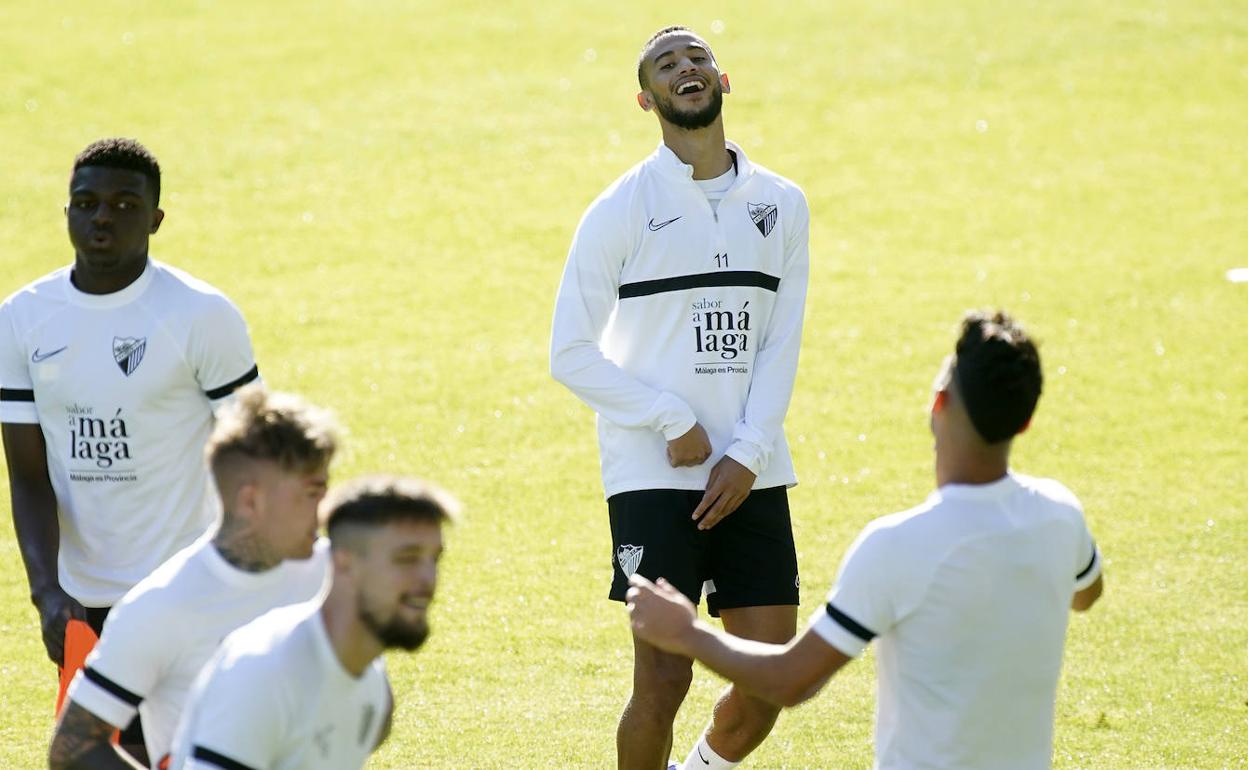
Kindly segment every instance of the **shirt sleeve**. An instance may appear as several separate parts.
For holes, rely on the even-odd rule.
[[[1076,563],[1078,571],[1075,575],[1075,592],[1081,591],[1092,585],[1101,574],[1102,570],[1102,562],[1100,554],[1092,536],[1085,523],[1081,529],[1081,534]]]
[[[235,305],[226,298],[215,297],[210,310],[199,319],[192,333],[189,354],[196,378],[215,411],[228,402],[236,390],[260,378],[245,320]]]
[[[179,751],[186,751],[185,768],[193,770],[272,770],[281,756],[280,748],[286,721],[279,692],[279,684],[251,665],[262,658],[233,658],[223,650],[218,655],[215,670],[204,674],[194,706],[194,718],[183,726],[189,733],[178,738]]]
[[[552,327],[550,359],[551,373],[599,415],[617,425],[628,428],[650,428],[672,441],[688,432],[697,421],[692,408],[675,394],[655,389],[637,380],[603,355],[600,340],[616,303],[628,240],[618,223],[621,218],[610,214],[601,199],[590,207],[579,226],[571,247],[557,296]]]
[[[172,634],[176,624],[149,601],[143,600],[151,594],[142,594],[133,602],[122,601],[111,613],[97,644],[85,661],[85,667],[74,677],[67,694],[70,699],[104,721],[120,729],[128,725],[137,712],[139,706],[164,676],[171,655],[175,656],[180,645]],[[160,633],[152,633],[157,628],[166,629]]]
[[[15,329],[11,303],[0,304],[0,422],[14,424],[38,424],[38,417],[35,405],[33,385],[26,352]]]
[[[890,557],[886,531],[869,526],[850,547],[841,566],[836,582],[828,595],[826,605],[815,612],[811,619],[811,628],[828,643],[850,657],[858,657],[875,637],[891,629],[897,620],[896,573],[896,554]]]
[[[743,417],[736,425],[726,454],[750,470],[757,476],[766,469],[782,430],[796,377],[809,275],[809,212],[804,196],[799,192],[797,198],[798,210],[787,236],[784,273],[781,278],[772,315],[755,359],[754,369]]]

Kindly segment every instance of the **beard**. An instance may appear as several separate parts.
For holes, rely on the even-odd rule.
[[[661,98],[656,95],[655,102],[655,107],[658,113],[668,122],[679,128],[687,130],[697,130],[711,125],[720,114],[722,107],[722,86],[716,81],[711,88],[711,98],[707,105],[701,109],[691,112],[683,112],[678,110],[670,97]]]
[[[360,620],[381,643],[385,649],[397,648],[413,652],[422,645],[428,636],[430,630],[428,624],[424,618],[412,623],[405,623],[399,619],[397,612],[389,620],[384,622],[368,609],[361,609],[359,616]]]

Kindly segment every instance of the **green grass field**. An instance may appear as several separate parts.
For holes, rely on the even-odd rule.
[[[870,518],[918,503],[933,484],[925,410],[928,387],[964,308],[999,304],[1016,312],[1041,339],[1048,385],[1036,420],[1015,451],[1018,470],[1060,478],[1080,496],[1106,559],[1106,596],[1091,614],[1072,619],[1057,709],[1056,768],[1248,767],[1248,286],[1223,277],[1248,259],[1248,4],[1234,0],[991,3],[987,0],[625,3],[196,2],[56,4],[17,0],[0,4],[0,137],[0,295],[71,260],[61,209],[73,154],[101,135],[138,136],[163,162],[166,219],[152,253],[223,288],[247,314],[266,382],[334,408],[351,431],[336,477],[381,469],[436,478],[466,501],[467,522],[451,534],[430,641],[419,654],[389,659],[399,705],[393,737],[369,768],[611,767],[615,721],[629,686],[631,655],[623,609],[606,601],[610,543],[590,412],[547,376],[546,352],[553,297],[572,232],[587,202],[658,142],[657,124],[633,103],[635,52],[656,27],[687,22],[707,35],[734,87],[724,104],[728,133],[758,161],[802,184],[812,207],[812,274],[802,363],[787,427],[802,483],[791,494],[804,587],[802,617],[817,608],[851,539]],[[44,655],[11,527],[6,481],[0,489],[0,768],[40,767],[50,730],[54,672]],[[819,698],[785,715],[749,767],[854,768],[870,766],[875,681],[870,656],[839,675]],[[680,759],[699,733],[722,682],[702,669],[675,729]]]

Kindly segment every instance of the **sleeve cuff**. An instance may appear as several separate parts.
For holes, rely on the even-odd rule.
[[[137,706],[126,702],[86,677],[84,668],[76,674],[67,692],[67,697],[100,719],[122,730],[131,722],[138,711]]]
[[[1075,578],[1075,592],[1081,591],[1092,585],[1101,574],[1102,562],[1099,549],[1093,544],[1093,551],[1091,560],[1088,563]]]
[[[829,602],[823,607],[817,609],[811,618],[810,628],[826,642],[844,654],[852,658],[859,657],[876,634],[862,626],[839,610]]]
[[[756,477],[762,474],[763,464],[758,450],[746,442],[738,441],[732,444],[724,454],[731,458],[752,472]]]
[[[664,391],[655,402],[652,408],[656,415],[654,423],[667,441],[681,437],[691,429],[697,422],[696,416],[691,408],[681,399],[673,394]]]
[[[15,424],[38,424],[38,416],[33,389],[25,388],[0,388],[0,422]]]

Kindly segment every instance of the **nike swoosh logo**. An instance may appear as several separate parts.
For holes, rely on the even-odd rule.
[[[66,350],[69,346],[65,346],[47,353],[43,353],[41,354],[37,347],[31,356],[32,363],[38,363],[48,359]]]
[[[709,766],[709,761],[704,758],[702,754],[699,746],[697,749],[698,757],[704,764]]]
[[[657,231],[682,218],[682,215],[666,221],[656,224],[653,218],[649,219],[648,227],[650,231]]]

